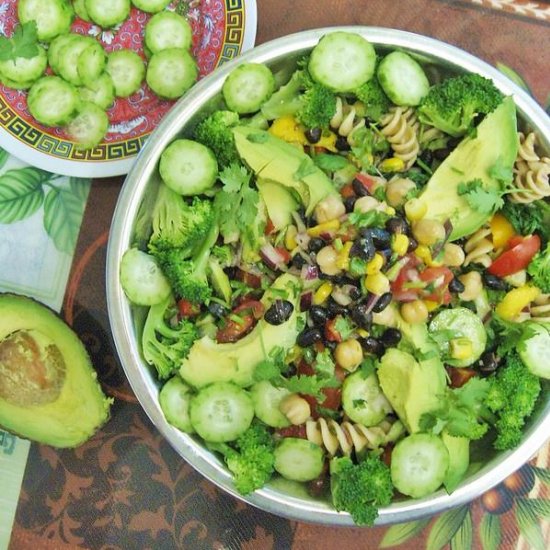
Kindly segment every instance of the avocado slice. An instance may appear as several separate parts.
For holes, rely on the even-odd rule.
[[[278,183],[258,178],[256,185],[265,204],[269,218],[273,224],[274,227],[277,231],[283,229],[292,223],[292,213],[298,210],[298,202],[287,188]]]
[[[442,430],[441,437],[443,442],[447,448],[450,460],[448,469],[445,476],[443,483],[448,493],[451,494],[458,486],[464,477],[469,467],[470,461],[470,440],[464,437],[459,437],[451,436],[446,430]]]
[[[301,149],[265,131],[245,126],[238,126],[232,129],[239,155],[254,172],[258,178],[277,183],[296,193],[306,208],[306,215],[311,214],[317,203],[330,194],[338,194],[331,181],[321,169],[316,166],[308,155]]]
[[[22,437],[57,447],[75,447],[85,442],[108,419],[111,400],[105,397],[98,382],[86,349],[72,329],[56,314],[45,306],[30,298],[13,294],[0,294],[0,426]]]
[[[303,315],[299,311],[300,282],[297,278],[289,274],[284,274],[274,281],[271,288],[287,291],[287,298],[294,306],[293,312],[289,319],[280,325],[271,325],[262,318],[250,333],[235,343],[218,343],[207,335],[203,337],[194,343],[187,357],[183,362],[179,372],[182,378],[189,384],[195,387],[200,388],[214,382],[231,382],[243,387],[251,386],[254,382],[254,371],[258,363],[265,359],[276,348],[289,349],[294,345],[299,331],[298,319]],[[279,297],[279,293],[270,293],[268,288],[262,300],[266,309],[274,298]]]
[[[500,105],[480,122],[474,136],[464,138],[461,142],[436,170],[428,182],[426,187],[418,198],[426,207],[426,218],[438,220],[443,223],[449,218],[453,226],[450,241],[456,240],[477,230],[492,216],[472,208],[463,196],[458,195],[458,187],[460,183],[465,183],[478,178],[483,181],[485,189],[500,189],[502,183],[490,175],[491,169],[496,166],[512,171],[518,150],[517,126],[515,105],[512,97],[506,97]]]

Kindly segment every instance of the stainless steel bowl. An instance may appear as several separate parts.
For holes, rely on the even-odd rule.
[[[336,525],[354,525],[349,514],[336,512],[329,503],[310,498],[303,489],[291,483],[274,482],[244,499],[235,491],[230,475],[222,462],[192,437],[182,433],[167,423],[158,404],[158,381],[140,356],[136,326],[140,324],[140,311],[131,308],[121,289],[119,274],[120,260],[125,250],[139,238],[149,222],[148,213],[159,179],[157,167],[162,150],[176,137],[188,134],[199,116],[216,106],[225,77],[240,61],[266,63],[275,70],[296,59],[311,49],[325,33],[336,30],[347,30],[362,34],[380,51],[398,48],[413,54],[432,66],[455,72],[476,72],[492,79],[503,92],[514,96],[522,126],[537,131],[546,155],[550,157],[550,119],[532,98],[493,67],[460,49],[430,38],[398,30],[370,27],[338,27],[306,31],[281,38],[259,46],[225,65],[201,81],[175,105],[150,137],[126,179],[115,210],[109,241],[107,263],[107,293],[110,322],[114,339],[121,361],[134,392],[153,423],[178,453],[200,473],[231,494],[269,512],[297,520]],[[451,496],[442,490],[426,498],[396,502],[380,510],[378,525],[415,520],[468,502],[497,484],[531,458],[544,443],[550,433],[550,400],[546,389],[545,399],[533,416],[520,446],[512,451],[489,455],[476,471],[470,474]]]

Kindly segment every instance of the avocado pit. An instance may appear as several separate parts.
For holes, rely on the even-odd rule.
[[[21,406],[29,406],[44,405],[56,401],[62,389],[66,374],[66,365],[62,354],[56,344],[49,338],[37,330],[17,330],[9,335],[0,342],[0,398],[14,405]]]

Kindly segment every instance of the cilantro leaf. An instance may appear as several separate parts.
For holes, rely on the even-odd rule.
[[[282,381],[282,385],[291,392],[315,396],[318,402],[323,402],[326,397],[321,390],[325,388],[332,388],[339,387],[340,383],[336,378],[332,377],[327,379],[316,376],[304,375],[296,375]]]
[[[332,172],[340,170],[348,166],[349,162],[346,158],[338,155],[328,154],[318,154],[313,157],[313,160],[316,165],[323,170],[328,172]]]
[[[503,192],[499,189],[485,187],[481,179],[477,178],[467,182],[463,182],[458,185],[457,191],[459,196],[463,196],[471,208],[483,214],[489,215],[493,213],[504,205],[504,201],[502,197]]]
[[[351,224],[359,228],[376,226],[377,227],[383,227],[386,222],[390,217],[389,215],[383,212],[372,210],[365,212],[353,212],[349,214],[348,219]]]
[[[324,378],[329,378],[333,376],[335,368],[335,363],[332,357],[331,351],[327,348],[321,352],[317,353],[315,361],[314,368],[315,372],[320,376]]]
[[[246,139],[252,143],[265,143],[269,138],[269,136],[267,132],[260,132],[251,134],[249,134]]]
[[[499,157],[493,166],[489,170],[489,176],[494,179],[505,185],[509,185],[513,180],[513,167],[504,164],[502,159],[503,158]]]
[[[294,180],[301,180],[307,176],[317,172],[317,168],[311,158],[306,156],[301,162],[298,168],[293,175]]]
[[[338,316],[334,324],[334,328],[338,331],[343,340],[347,340],[351,335],[354,331],[353,326],[347,318],[342,316]]]
[[[29,21],[16,27],[11,38],[0,37],[0,60],[4,61],[13,60],[20,58],[32,58],[38,55],[38,42],[36,21]]]
[[[6,37],[0,35],[0,61],[7,61],[13,58],[13,45],[11,41]]]

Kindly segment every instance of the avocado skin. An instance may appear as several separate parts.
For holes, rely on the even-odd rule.
[[[464,138],[461,142],[434,172],[424,190],[418,198],[427,208],[424,218],[437,220],[443,223],[449,218],[453,226],[449,240],[454,241],[474,232],[490,219],[493,214],[480,212],[471,207],[464,197],[458,194],[459,183],[465,183],[478,178],[482,180],[486,189],[494,188],[500,189],[501,183],[489,175],[489,171],[498,162],[504,168],[512,170],[518,151],[517,123],[515,105],[512,97],[506,97],[498,107],[481,121],[477,128],[475,136]]]
[[[57,394],[51,399],[41,402],[37,398],[37,404],[29,404],[28,399],[19,404],[17,396],[12,393],[8,396],[0,383],[0,427],[23,438],[60,448],[69,448],[79,446],[91,437],[109,418],[112,400],[103,394],[86,348],[75,333],[57,313],[32,298],[10,293],[0,294],[0,361],[7,356],[1,352],[3,344],[17,333],[31,335],[37,341],[45,342],[56,347],[56,357],[61,356],[63,365],[63,373],[57,380]],[[6,376],[9,371],[9,364],[0,362],[0,376]]]

